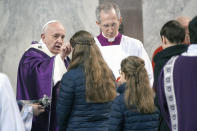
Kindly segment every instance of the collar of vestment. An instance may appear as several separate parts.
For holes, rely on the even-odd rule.
[[[100,35],[97,36],[98,41],[100,42],[101,46],[109,46],[116,45],[120,45],[121,37],[122,39],[122,34],[118,33],[118,35],[116,36],[114,41],[110,42],[109,43],[108,39],[103,36],[101,32]]]
[[[28,49],[27,50],[31,48],[34,48],[43,52],[49,56],[52,57],[56,55],[52,53],[51,53],[47,46],[45,45],[47,44],[45,44],[41,41],[36,43],[34,42],[32,42],[32,43]]]

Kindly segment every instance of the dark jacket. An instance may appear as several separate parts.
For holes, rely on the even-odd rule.
[[[100,103],[88,103],[86,102],[85,91],[85,77],[82,66],[80,66],[75,69],[73,69],[69,71],[65,74],[64,75],[61,81],[60,93],[59,93],[56,110],[57,108],[57,111],[58,123],[60,131],[106,131],[108,130],[108,126],[107,121],[108,123],[109,113],[111,108],[112,102]]]
[[[155,63],[154,72],[154,81],[157,81],[160,73],[162,69],[168,60],[173,56],[179,55],[186,51],[187,51],[188,47],[189,46],[185,44],[181,44],[179,45],[175,45],[167,48],[163,50],[156,54],[154,58],[153,59]]]
[[[154,72],[154,89],[157,90],[157,84],[158,78],[160,74],[161,71],[167,62],[170,58],[177,55],[181,55],[183,52],[187,51],[188,47],[188,45],[184,44],[180,44],[182,45],[175,45],[167,48],[163,50],[156,55],[155,56],[153,59],[155,63]],[[159,131],[170,131],[170,130],[162,115],[161,114],[160,120],[160,124]],[[156,93],[155,102],[156,105],[159,109],[158,98],[157,94]]]
[[[114,101],[112,105],[112,109],[109,121],[109,131],[156,131],[158,130],[159,122],[159,112],[157,109],[155,113],[149,114],[139,113],[134,105],[132,109],[128,109],[125,104],[124,100],[124,96],[125,84],[121,86],[116,90],[121,94],[114,100]]]

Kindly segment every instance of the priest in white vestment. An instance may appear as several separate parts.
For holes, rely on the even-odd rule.
[[[112,3],[105,3],[100,5],[99,5],[96,10],[96,15],[97,19],[96,24],[100,27],[101,31],[100,35],[94,38],[96,42],[101,51],[102,54],[105,60],[109,66],[112,70],[116,78],[117,78],[121,75],[119,75],[120,64],[122,60],[128,56],[137,56],[141,58],[145,61],[145,67],[147,71],[149,78],[151,86],[152,86],[153,82],[153,72],[151,62],[148,55],[143,46],[142,42],[136,39],[120,34],[118,30],[122,20],[120,13],[120,11],[117,5]]]

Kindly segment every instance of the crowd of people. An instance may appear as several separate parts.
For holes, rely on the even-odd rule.
[[[161,40],[162,44],[153,54],[152,64],[146,51],[141,41],[124,35],[119,32],[119,28],[122,21],[122,18],[119,7],[113,3],[103,3],[96,8],[96,23],[99,27],[101,32],[98,36],[94,36],[87,31],[83,30],[78,31],[70,38],[69,42],[64,42],[65,34],[65,29],[62,23],[57,20],[53,20],[46,23],[43,27],[40,41],[33,41],[29,48],[25,51],[19,63],[17,79],[16,100],[8,77],[4,74],[0,73],[0,131],[103,131],[169,131],[197,131],[197,126],[196,122],[197,108],[196,100],[197,71],[195,67],[197,67],[197,16],[192,19],[185,17],[179,17],[164,24],[160,31]]]

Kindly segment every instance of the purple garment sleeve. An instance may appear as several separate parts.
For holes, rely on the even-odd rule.
[[[29,50],[25,52],[20,61],[18,69],[17,86],[17,99],[20,100],[33,100],[42,98],[44,94],[45,94],[50,97],[51,96],[52,82],[53,65],[54,61],[54,57],[50,57],[41,51],[38,50],[33,48],[30,48]]]
[[[56,102],[58,91],[59,84],[53,87],[52,79],[53,71],[54,57],[50,57],[43,52],[34,48],[31,48],[25,52],[20,61],[18,69],[17,86],[17,100],[36,100],[42,98],[45,93],[47,96],[52,98],[52,102],[51,104],[50,111],[47,111],[36,117],[34,116],[32,124],[32,131],[36,131],[40,130],[45,131],[56,131],[59,129],[56,125],[56,110],[54,110],[56,106]]]

